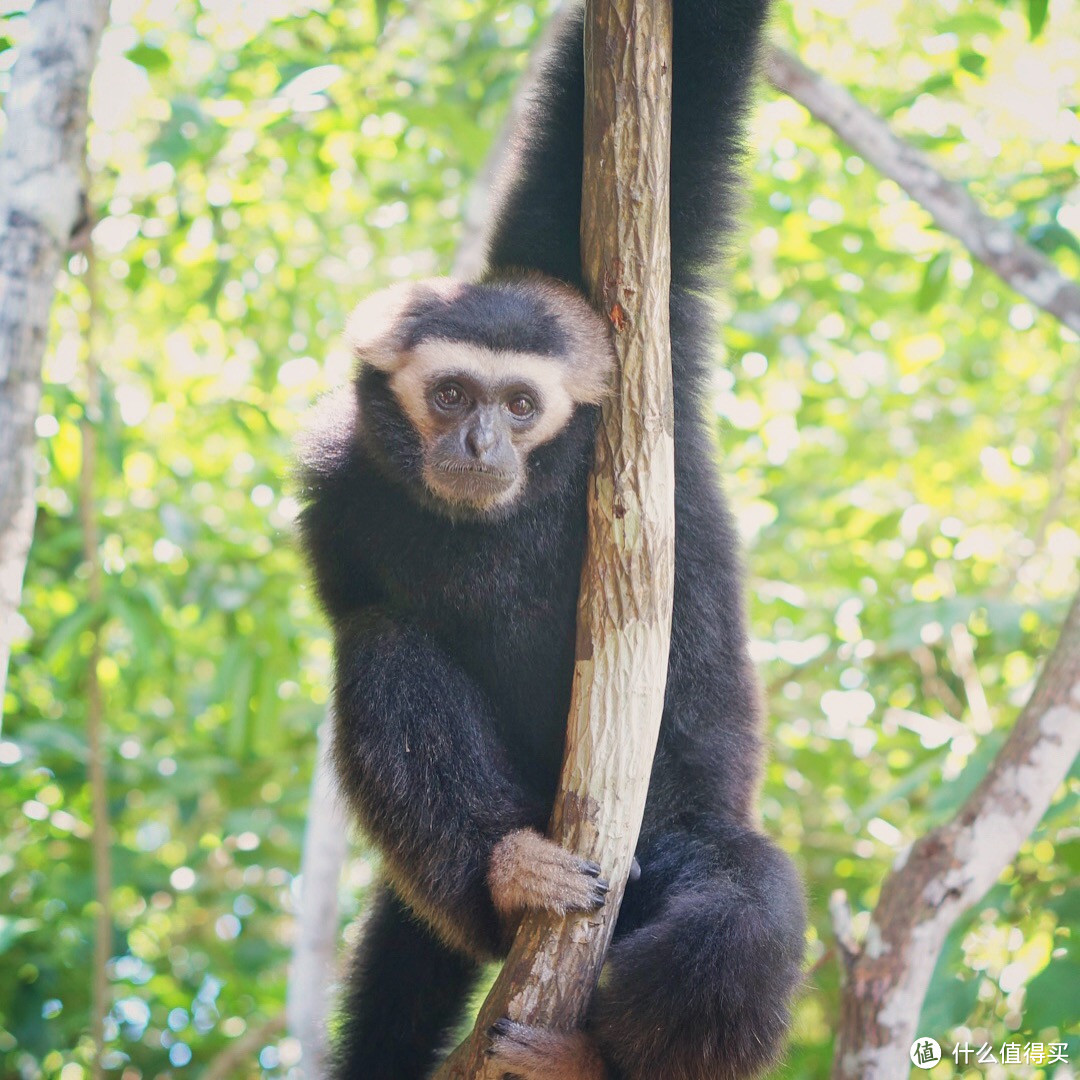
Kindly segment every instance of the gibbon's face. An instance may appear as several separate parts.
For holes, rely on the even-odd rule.
[[[359,361],[387,373],[389,389],[420,445],[422,482],[427,494],[448,509],[488,515],[515,505],[528,485],[530,452],[560,435],[578,404],[599,402],[608,393],[614,357],[604,322],[575,291],[539,276],[487,284],[464,284],[443,279],[393,288],[362,303],[350,317],[346,333]]]
[[[558,434],[572,414],[575,403],[565,384],[559,365],[548,357],[489,349],[472,343],[432,339],[418,344],[390,384],[399,404],[420,438],[423,449],[423,480],[430,493],[445,502],[484,511],[514,503],[526,481],[529,452]]]

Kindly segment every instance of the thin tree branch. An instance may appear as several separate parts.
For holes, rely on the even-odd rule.
[[[597,305],[611,320],[620,368],[620,394],[605,410],[589,492],[589,542],[582,574],[576,657],[565,756],[550,832],[559,843],[602,865],[613,887],[601,912],[558,919],[532,914],[523,919],[507,962],[479,1014],[474,1033],[439,1071],[440,1080],[493,1079],[506,1070],[486,1057],[489,1025],[502,1018],[566,1031],[578,1027],[590,1001],[614,926],[639,832],[662,709],[669,648],[674,567],[674,461],[668,309],[670,269],[668,156],[670,141],[671,5],[665,0],[586,0],[586,100],[582,230],[583,266]]]
[[[1049,476],[1049,497],[1033,536],[1033,550],[1036,555],[1042,550],[1051,524],[1056,520],[1066,493],[1068,472],[1076,456],[1073,419],[1077,401],[1080,396],[1080,362],[1074,362],[1062,386],[1062,396],[1055,414],[1055,426],[1057,444]]]
[[[280,1013],[249,1029],[212,1059],[200,1076],[200,1080],[234,1080],[239,1075],[249,1075],[252,1071],[252,1059],[258,1050],[269,1043],[285,1029],[286,1020],[284,1013]]]
[[[947,180],[927,156],[892,132],[886,122],[860,103],[846,90],[811,69],[782,48],[774,47],[767,57],[767,73],[775,88],[791,96],[887,177],[895,181],[930,214],[939,227],[959,240],[973,255],[1012,288],[1080,335],[1080,286],[1066,277],[1047,257],[1016,235],[1006,224],[987,215],[960,184]]]
[[[7,129],[0,159],[0,725],[2,720],[7,670],[35,517],[34,428],[40,397],[40,372],[56,278],[64,254],[85,213],[85,142],[88,88],[98,43],[108,15],[108,0],[39,0],[28,13],[28,36],[14,67],[4,105]]]
[[[959,918],[985,895],[1043,816],[1080,750],[1080,593],[1074,599],[1057,644],[1003,748],[980,783],[952,820],[922,837],[886,879],[863,946],[849,963],[833,1072],[834,1080],[887,1080],[907,1074],[909,1050],[925,994],[946,936]]]
[[[950,629],[950,640],[949,651],[953,669],[961,679],[973,728],[977,734],[986,735],[993,729],[993,722],[989,706],[979,673],[975,653],[975,642],[965,623],[954,623]]]
[[[835,942],[845,963],[848,964],[859,954],[854,932],[852,912],[846,891],[842,889],[836,889],[830,895],[828,909]]]
[[[92,1064],[92,1080],[101,1080],[104,1074],[102,1063],[105,1042],[104,1021],[110,1006],[107,967],[111,952],[113,929],[112,906],[111,834],[108,803],[104,703],[98,670],[102,655],[102,625],[103,579],[95,501],[95,473],[97,454],[97,424],[101,421],[100,380],[94,346],[96,314],[98,309],[95,264],[87,232],[85,247],[88,305],[83,329],[84,339],[86,389],[83,416],[80,423],[81,461],[79,484],[79,514],[83,543],[83,556],[87,569],[87,598],[95,617],[91,628],[92,638],[85,676],[86,730],[88,749],[88,779],[91,795],[91,850],[96,908],[92,974],[91,1032],[94,1044]]]
[[[1078,596],[1033,696],[983,781],[951,822],[923,836],[886,881],[862,950],[853,953],[849,920],[840,917],[838,930],[847,973],[833,1072],[834,1080],[885,1080],[908,1072],[908,1056],[921,1006],[945,937],[959,917],[981,899],[1040,820],[1080,749],[1080,600]],[[944,178],[927,157],[894,134],[887,124],[843,90],[778,47],[768,57],[768,73],[775,87],[793,97],[929,212],[939,227],[960,241],[1001,280],[1075,332],[1080,334],[1080,288],[1004,224],[984,213],[963,187]],[[967,640],[953,636],[953,649],[959,660],[969,704],[979,727],[987,726],[987,708]],[[1069,378],[1062,414],[1068,416],[1076,384]],[[1064,475],[1064,463],[1054,463],[1057,476]],[[833,912],[841,914],[846,904],[838,902]],[[1071,445],[1066,434],[1058,451]],[[1048,513],[1057,507],[1053,494]]]

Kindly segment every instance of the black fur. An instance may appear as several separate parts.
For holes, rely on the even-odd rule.
[[[366,369],[349,392],[346,413],[314,435],[304,455],[302,532],[322,601],[333,623],[336,649],[336,766],[342,787],[368,834],[383,852],[387,878],[355,963],[336,1071],[342,1080],[417,1080],[425,1074],[481,959],[503,953],[507,943],[484,880],[492,847],[512,828],[546,826],[561,759],[574,650],[576,600],[585,534],[585,492],[596,421],[595,407],[579,407],[563,433],[531,454],[526,492],[512,510],[493,520],[449,519],[418,493],[421,450],[383,375]],[[742,124],[767,0],[675,0],[672,177],[672,334],[676,391],[676,572],[671,654],[664,715],[638,853],[642,876],[628,890],[590,1026],[618,1080],[717,1080],[752,1075],[777,1058],[800,973],[804,925],[801,886],[789,862],[756,828],[754,807],[761,753],[759,690],[747,655],[742,583],[734,532],[715,481],[712,447],[700,419],[700,391],[710,352],[701,292],[714,269],[734,206]],[[525,125],[521,172],[498,211],[485,281],[506,282],[523,269],[539,270],[578,287],[582,93],[581,22],[575,19],[554,49]],[[507,300],[501,314],[528,321],[528,303]],[[452,333],[470,335],[465,313],[458,313]]]
[[[452,302],[435,295],[414,306],[409,313],[409,333],[404,337],[403,348],[412,349],[423,341],[431,339],[471,343],[491,349],[559,356],[564,354],[568,345],[568,335],[547,301],[536,296],[535,292],[520,288],[520,281],[501,282],[492,279],[485,287],[464,287]]]
[[[474,959],[448,948],[384,886],[376,893],[365,916],[361,940],[352,957],[352,971],[347,995],[342,1003],[343,1027],[338,1037],[337,1054],[339,1061],[357,1063],[371,1060],[372,1047],[378,1047],[378,1067],[350,1065],[347,1076],[423,1077],[433,1063],[442,1043],[460,1021],[479,968]]]

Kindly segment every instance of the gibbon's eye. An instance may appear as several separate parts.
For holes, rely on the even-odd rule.
[[[446,383],[437,388],[434,395],[435,401],[442,409],[453,409],[458,407],[465,403],[465,393],[457,383]]]
[[[519,419],[527,419],[531,417],[536,410],[536,406],[533,400],[525,394],[518,394],[508,400],[507,407],[512,415]]]

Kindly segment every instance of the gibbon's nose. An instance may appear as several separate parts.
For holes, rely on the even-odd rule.
[[[498,435],[489,419],[481,415],[468,429],[465,440],[467,449],[474,458],[482,460],[490,454],[497,444],[498,440]]]

